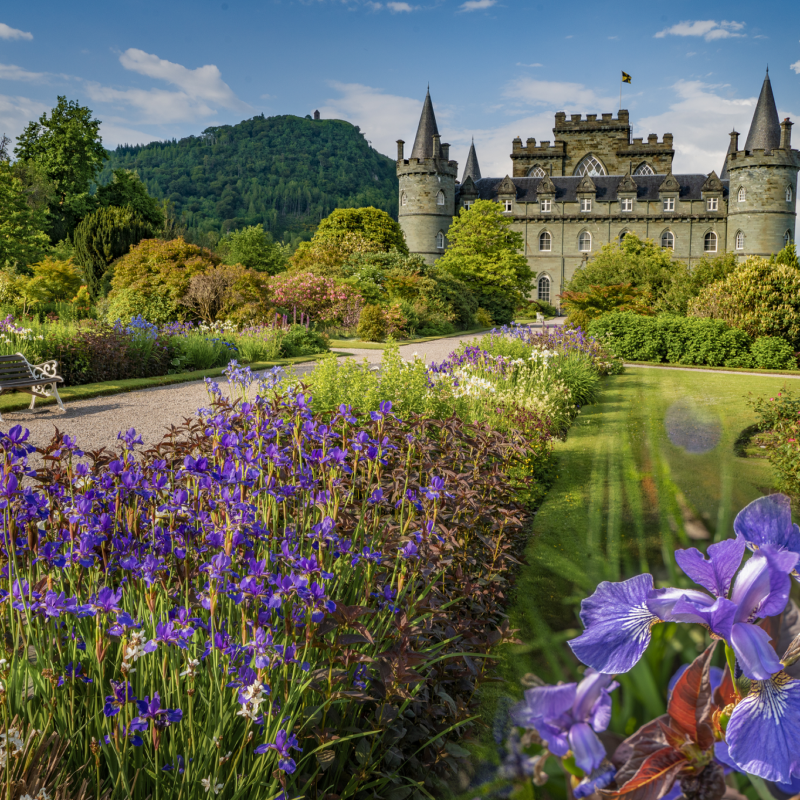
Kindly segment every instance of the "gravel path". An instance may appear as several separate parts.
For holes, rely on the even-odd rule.
[[[179,424],[186,418],[194,415],[197,409],[209,405],[204,382],[195,381],[166,387],[157,387],[121,394],[65,403],[68,413],[62,414],[55,405],[43,406],[33,412],[27,410],[4,413],[0,429],[7,430],[18,423],[31,431],[30,442],[36,446],[43,446],[49,442],[57,428],[75,438],[82,450],[93,450],[105,447],[116,449],[118,432],[133,427],[142,437],[146,446],[157,443],[171,426]],[[402,358],[410,360],[416,353],[427,362],[440,361],[456,348],[462,337],[456,337],[400,346]],[[347,349],[359,362],[365,358],[372,364],[380,364],[383,350]],[[314,368],[314,363],[294,366],[296,373],[301,374]],[[475,335],[464,337],[468,341],[475,339]],[[226,384],[223,379],[220,383],[226,392]]]

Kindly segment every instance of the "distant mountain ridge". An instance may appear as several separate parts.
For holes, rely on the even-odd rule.
[[[374,206],[398,217],[398,184],[394,161],[372,149],[357,126],[341,120],[316,120],[288,115],[268,117],[261,115],[237,124],[208,128],[199,136],[134,146],[122,144],[110,153],[97,184],[110,183],[113,169],[135,169],[151,194],[160,200],[169,199],[193,241],[202,241],[210,232],[221,233],[244,226],[261,223],[277,240],[307,238],[321,219],[338,207]]]

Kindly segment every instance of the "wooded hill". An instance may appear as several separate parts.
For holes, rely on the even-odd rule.
[[[276,240],[308,238],[320,220],[336,208],[374,206],[398,216],[398,186],[394,162],[371,147],[358,127],[341,120],[315,120],[288,115],[271,117],[261,115],[237,124],[207,128],[200,136],[136,146],[120,145],[110,155],[97,182],[102,185],[111,181],[113,169],[135,169],[153,197],[170,200],[179,221],[186,226],[188,238],[198,241],[246,225],[263,224]]]

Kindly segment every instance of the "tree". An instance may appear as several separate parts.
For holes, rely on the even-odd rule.
[[[149,195],[146,188],[135,171],[116,168],[113,172],[112,182],[98,188],[95,196],[100,206],[105,207],[113,206],[121,208],[128,207],[139,217],[150,225],[154,231],[161,230],[164,226],[164,211],[160,202]]]
[[[373,252],[374,244],[360,232],[350,231],[337,238],[331,238],[313,239],[309,242],[301,242],[290,260],[292,271],[312,271],[319,275],[334,277],[341,277],[343,264],[354,255]]]
[[[637,314],[649,316],[655,313],[649,305],[647,293],[629,284],[607,286],[591,286],[587,292],[578,292],[564,291],[561,296],[562,302],[566,309],[570,325],[581,328],[586,331],[590,322],[605,313],[630,311]]]
[[[348,233],[356,233],[362,235],[372,243],[374,251],[387,252],[393,248],[404,254],[409,253],[400,225],[384,211],[373,207],[337,209],[320,222],[313,240],[321,241],[338,240]]]
[[[43,210],[31,207],[27,193],[22,181],[16,177],[12,168],[7,161],[0,161],[0,269],[10,269],[15,271],[41,258],[49,244],[48,236],[44,231],[46,224],[46,215]]]
[[[218,254],[222,256],[224,263],[229,265],[240,264],[248,268],[274,275],[285,270],[288,263],[290,245],[282,244],[275,242],[270,234],[263,229],[263,225],[259,223],[227,234],[221,239],[217,248]]]
[[[59,95],[57,105],[48,117],[45,112],[37,122],[30,122],[18,139],[15,153],[20,160],[34,162],[41,168],[53,185],[55,196],[50,205],[49,235],[53,244],[70,235],[81,219],[94,209],[95,199],[89,194],[90,186],[108,155],[102,145],[99,131],[100,121],[92,118],[92,111]]]
[[[521,252],[523,245],[522,235],[510,229],[512,220],[504,215],[501,206],[495,202],[479,200],[468,210],[463,210],[453,220],[448,233],[449,245],[443,256],[436,261],[436,268],[450,274],[470,287],[480,306],[488,311],[496,323],[504,324],[512,321],[514,311],[532,287],[532,273],[525,257]]]
[[[26,305],[40,303],[49,303],[74,299],[81,286],[81,279],[77,266],[71,259],[67,260],[56,259],[48,256],[38,263],[31,265],[32,277],[22,276],[16,279],[15,288],[19,295],[24,301]]]
[[[131,247],[144,239],[152,237],[154,232],[150,224],[141,219],[130,207],[120,208],[111,206],[99,209],[85,218],[76,228],[73,237],[76,258],[82,269],[85,282],[92,296],[97,297],[100,292],[103,277],[109,264],[128,253]]]

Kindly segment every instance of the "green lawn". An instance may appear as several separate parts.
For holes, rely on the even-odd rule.
[[[600,580],[619,580],[647,571],[675,586],[684,580],[670,555],[676,547],[699,545],[731,536],[733,517],[745,504],[772,489],[772,471],[766,459],[738,457],[733,450],[736,439],[757,420],[745,401],[749,393],[772,396],[793,379],[636,368],[629,368],[623,375],[605,378],[599,403],[583,409],[564,442],[557,442],[558,476],[535,518],[509,608],[510,622],[522,643],[501,648],[501,662],[497,671],[503,682],[488,685],[483,691],[483,719],[488,728],[475,758],[496,760],[490,731],[505,717],[509,704],[521,696],[520,680],[530,672],[551,683],[576,678],[578,664],[565,642],[581,630],[577,612],[581,599],[592,593]],[[704,645],[701,636],[663,624],[654,629],[654,644],[636,668],[622,678],[624,707],[616,699],[612,730],[631,734],[646,716],[664,713],[663,688],[676,667]]]

